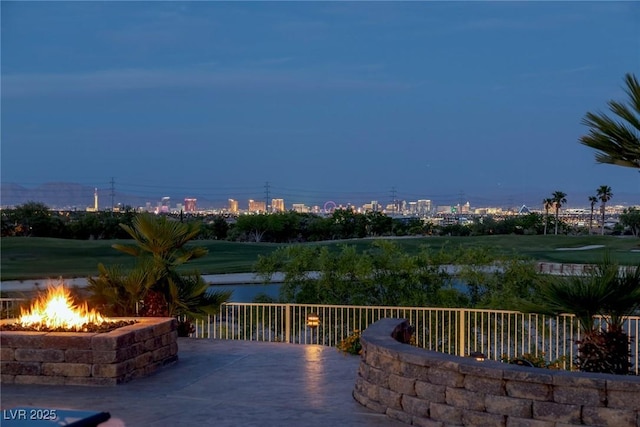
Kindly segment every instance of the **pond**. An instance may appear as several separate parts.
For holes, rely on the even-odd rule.
[[[261,284],[244,283],[246,284],[213,285],[209,287],[210,291],[224,291],[229,290],[233,291],[230,302],[239,302],[246,303],[253,302],[255,297],[261,294],[265,294],[277,300],[279,296],[279,292],[281,283]]]
[[[276,301],[278,300],[281,283],[260,284],[252,283],[242,283],[240,284],[228,284],[212,285],[209,287],[210,291],[223,290],[229,290],[234,291],[229,302],[235,302],[248,303],[253,302],[255,297],[261,294],[264,294],[272,298]],[[453,280],[453,288],[463,293],[468,293],[467,286],[462,282],[458,280]]]

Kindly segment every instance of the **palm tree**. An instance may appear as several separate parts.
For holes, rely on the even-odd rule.
[[[550,208],[553,206],[553,201],[551,198],[547,198],[543,200],[543,204],[545,211],[544,236],[545,235],[547,234],[548,217]]]
[[[558,235],[559,210],[563,204],[567,202],[565,193],[560,191],[555,191],[552,195],[551,200],[555,209],[555,235]]]
[[[601,185],[597,190],[597,196],[601,203],[601,235],[604,235],[605,211],[605,207],[606,203],[613,197],[613,195],[611,187],[605,185]]]
[[[627,317],[636,313],[640,306],[640,266],[628,267],[620,274],[620,267],[612,261],[608,253],[605,253],[604,259],[585,275],[565,278],[550,278],[539,287],[537,298],[537,302],[523,302],[520,308],[527,312],[535,312],[556,315],[567,313],[575,315],[580,327],[581,339],[577,341],[578,347],[577,364],[581,371],[600,372],[627,375],[631,367],[629,356],[629,338],[624,330],[623,325]],[[596,316],[602,316],[603,323],[596,322]]]
[[[120,274],[118,269],[100,268],[100,278],[90,281],[96,301],[109,301],[120,311],[129,311],[128,315],[140,300],[143,306],[139,314],[150,316],[181,316],[198,317],[208,314],[215,314],[221,304],[230,298],[231,293],[223,291],[209,292],[209,287],[197,271],[184,273],[184,264],[207,254],[207,248],[187,246],[187,243],[199,234],[199,223],[184,223],[148,214],[135,216],[131,226],[124,224],[119,224],[135,241],[136,246],[117,244],[113,244],[113,248],[137,257],[136,267],[126,275]],[[190,324],[186,321],[187,331]]]
[[[595,196],[589,196],[590,208],[590,212],[589,231],[589,235],[593,234],[592,233],[592,225],[593,219],[594,207],[598,200],[599,199]]]
[[[634,168],[640,168],[640,85],[634,74],[628,73],[624,76],[626,85],[625,91],[629,99],[624,103],[611,100],[607,104],[610,111],[616,116],[612,118],[600,112],[596,113],[587,112],[581,123],[590,128],[589,133],[579,138],[581,143],[596,150],[595,158],[598,163],[610,164]]]
[[[159,217],[149,214],[142,214],[135,217],[131,226],[124,224],[119,225],[135,240],[136,246],[114,244],[113,248],[137,257],[145,255],[151,256],[153,261],[166,270],[172,270],[189,261],[207,255],[207,249],[201,247],[185,248],[186,243],[198,236],[199,230],[199,223],[185,223],[169,220],[166,216]]]
[[[88,278],[88,284],[87,289],[90,293],[89,299],[93,306],[98,307],[100,312],[110,316],[124,317],[129,316],[134,316],[139,314],[139,303],[146,299],[147,293],[153,283],[150,270],[143,268],[137,268],[127,273],[122,271],[122,267],[118,265],[107,267],[100,263],[98,266],[99,276]]]

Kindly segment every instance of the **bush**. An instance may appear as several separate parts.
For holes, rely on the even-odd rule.
[[[360,340],[361,335],[360,331],[356,329],[353,333],[343,340],[336,346],[338,350],[348,354],[356,355],[360,355],[362,352],[362,348]]]
[[[509,358],[506,354],[501,357],[502,362],[507,363],[527,366],[531,365],[533,367],[560,370],[565,366],[566,360],[566,356],[563,356],[550,362],[546,362],[544,351],[538,355],[531,353],[525,353],[519,357],[513,357]]]

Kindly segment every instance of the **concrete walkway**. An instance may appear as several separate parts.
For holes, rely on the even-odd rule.
[[[179,338],[179,361],[151,376],[113,387],[1,385],[0,407],[4,410],[14,407],[30,406],[51,409],[72,409],[110,412],[112,418],[100,427],[143,426],[306,426],[406,426],[362,407],[351,397],[359,362],[359,357],[343,355],[334,348],[311,345]]]

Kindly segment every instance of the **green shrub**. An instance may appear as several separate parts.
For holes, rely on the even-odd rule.
[[[566,364],[566,356],[561,356],[561,357],[550,362],[547,362],[545,358],[545,354],[546,353],[542,352],[537,355],[532,353],[525,353],[518,357],[508,357],[506,354],[501,356],[501,361],[505,363],[515,364],[522,365],[527,365],[527,362],[531,364],[534,367],[540,368],[553,369],[558,370],[563,369]]]
[[[360,341],[361,333],[357,328],[353,333],[343,340],[336,346],[338,350],[348,354],[356,355],[360,355],[362,352],[362,346]]]

